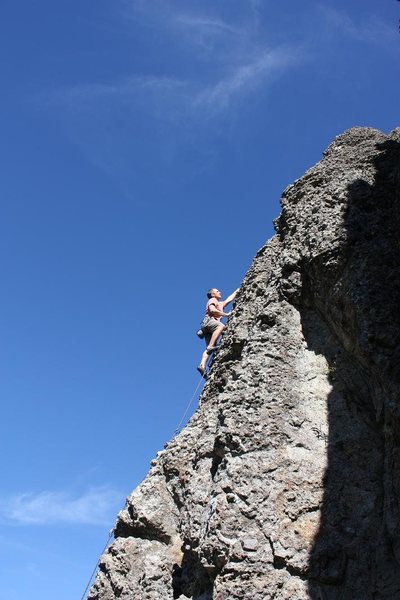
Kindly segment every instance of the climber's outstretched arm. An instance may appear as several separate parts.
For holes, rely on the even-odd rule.
[[[239,292],[239,288],[236,290],[223,301],[223,306],[225,309],[225,306],[232,302],[235,298],[238,292]]]

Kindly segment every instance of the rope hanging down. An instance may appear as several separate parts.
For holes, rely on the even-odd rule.
[[[205,377],[202,375],[191,398],[179,423],[173,435],[178,435],[176,434],[180,433],[182,424],[191,406],[193,401],[196,396],[201,383],[205,381]],[[209,372],[211,367],[212,366],[215,359],[215,353],[214,353],[211,358],[207,366],[205,375],[208,375]]]
[[[88,583],[82,596],[80,600],[86,600],[88,592],[91,586],[97,572],[99,565],[101,557],[109,546],[110,541],[114,534],[112,528],[109,535],[109,536],[105,545],[93,570]],[[196,396],[201,383],[204,382],[204,378],[205,377],[201,376],[199,381],[193,394],[188,404],[178,425],[174,433],[175,436],[181,431],[181,427],[188,412]]]
[[[109,536],[105,545],[99,556],[99,558],[93,570],[88,583],[83,594],[81,598],[81,600],[85,600],[87,598],[87,594],[93,581],[96,574],[97,570],[98,569],[101,557],[106,550],[110,542],[110,541],[114,534],[114,530],[112,528],[109,534],[109,535]]]
[[[204,381],[204,377],[202,376],[201,376],[199,381],[193,394],[188,404],[180,421],[173,435],[177,435],[181,430],[182,423],[183,423],[186,416],[191,406],[193,401],[197,394],[200,384]]]

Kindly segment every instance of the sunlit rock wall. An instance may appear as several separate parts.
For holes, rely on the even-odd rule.
[[[242,284],[238,302],[195,413],[186,428],[159,453],[143,483],[131,494],[116,523],[115,540],[103,556],[89,600],[185,600],[297,600],[400,600],[400,277],[399,226],[400,129],[387,136],[370,128],[354,128],[335,139],[323,155],[322,161],[284,191],[275,237],[260,250]]]

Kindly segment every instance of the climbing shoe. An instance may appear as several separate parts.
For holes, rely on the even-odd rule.
[[[212,354],[212,353],[218,349],[218,346],[211,346],[206,349],[208,355]]]
[[[202,376],[204,379],[206,376],[206,372],[205,368],[200,365],[196,367],[198,371]]]

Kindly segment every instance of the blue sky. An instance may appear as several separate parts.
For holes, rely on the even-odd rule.
[[[171,437],[198,383],[197,365],[204,346],[194,335],[203,314],[206,289],[216,286],[227,295],[240,284],[258,248],[273,234],[272,219],[279,214],[279,197],[284,188],[320,159],[321,153],[334,136],[355,125],[372,126],[387,132],[399,125],[400,3],[396,0],[352,0],[285,2],[254,0],[173,1],[165,0],[2,0],[0,26],[1,70],[2,74],[0,160],[2,164],[0,230],[2,297],[0,320],[0,391],[3,409],[2,472],[0,499],[0,600],[40,600],[80,598],[124,498],[143,478],[154,455]]]

